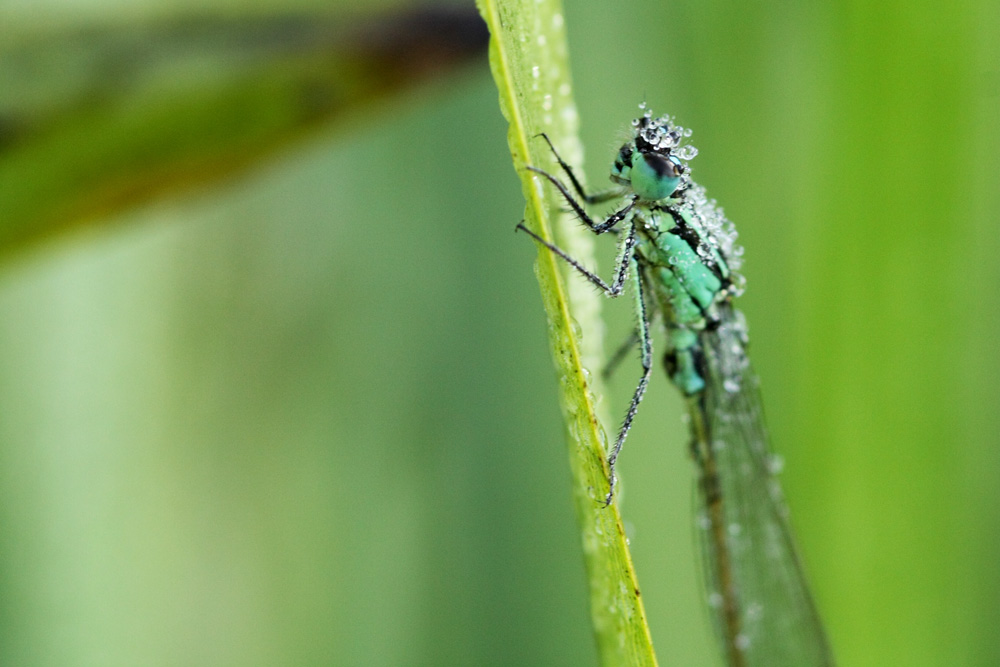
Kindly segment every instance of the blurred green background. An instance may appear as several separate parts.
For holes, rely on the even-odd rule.
[[[5,257],[0,285],[0,661],[6,665],[596,665],[555,385],[532,265],[535,249],[512,231],[524,208],[484,54],[447,74],[382,98],[287,144],[277,155],[222,183],[147,202]],[[995,1],[878,3],[566,2],[565,11],[590,182],[602,183],[622,130],[643,100],[695,130],[696,176],[736,222],[747,250],[745,310],[776,449],[786,458],[784,481],[805,561],[841,665],[1000,665],[1000,435],[1000,299],[1000,6]],[[661,665],[711,665],[715,659],[691,544],[692,465],[686,459],[680,400],[660,379],[648,395],[621,463],[623,510]],[[6,35],[206,10],[194,3],[3,1],[0,16]],[[623,411],[636,373],[625,368],[609,387],[612,414]],[[626,308],[608,307],[612,342],[630,329]],[[258,4],[229,0],[207,8],[261,13]]]

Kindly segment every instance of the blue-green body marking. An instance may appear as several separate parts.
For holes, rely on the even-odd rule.
[[[690,180],[689,162],[698,152],[684,142],[691,132],[675,125],[670,117],[654,118],[649,112],[633,122],[633,138],[621,147],[610,172],[616,189],[588,196],[570,168],[549,143],[556,159],[582,204],[556,176],[532,166],[527,167],[552,183],[584,224],[596,234],[615,233],[620,242],[612,281],[606,282],[570,256],[523,226],[518,226],[610,296],[619,296],[628,287],[633,293],[638,326],[631,343],[639,346],[643,372],[612,450],[608,453],[609,490],[604,502],[611,503],[615,488],[615,465],[649,380],[652,364],[651,323],[658,320],[665,330],[667,346],[664,362],[668,377],[686,398],[690,415],[692,456],[698,467],[702,507],[697,519],[703,548],[709,603],[728,667],[828,667],[835,664],[798,559],[787,521],[787,511],[775,473],[778,461],[770,452],[755,375],[747,358],[747,324],[732,302],[744,289],[739,271],[743,251],[735,244],[736,230],[702,188]],[[590,218],[584,205],[615,200],[624,202],[603,221]]]

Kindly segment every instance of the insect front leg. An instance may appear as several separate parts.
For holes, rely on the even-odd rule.
[[[545,140],[554,156],[560,167],[567,176],[577,194],[588,204],[602,203],[621,196],[621,189],[617,188],[608,189],[588,196],[575,174],[573,170],[560,156],[547,134],[542,133],[538,135]]]
[[[590,230],[597,234],[602,234],[610,230],[627,217],[636,204],[636,199],[632,199],[621,209],[611,214],[602,222],[596,222],[589,216],[582,204],[575,199],[563,183],[553,175],[541,169],[528,165],[527,169],[544,177],[554,185],[575,214]]]

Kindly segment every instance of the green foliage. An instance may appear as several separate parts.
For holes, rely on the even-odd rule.
[[[290,11],[273,8],[262,15],[176,11],[168,16],[130,24],[103,17],[103,22],[84,26],[26,27],[0,41],[0,180],[5,186],[0,202],[0,258],[17,248],[83,222],[106,221],[117,211],[231,176],[331,120],[344,121],[386,95],[451,69],[483,51],[485,35],[473,12],[429,7],[359,17],[324,9]]]

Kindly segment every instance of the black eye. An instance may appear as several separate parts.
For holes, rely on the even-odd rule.
[[[678,178],[682,172],[679,164],[670,159],[658,154],[649,153],[642,155],[647,165],[654,170],[658,178]]]
[[[624,144],[621,148],[618,155],[618,161],[625,165],[630,165],[632,157],[633,151],[629,144]]]

